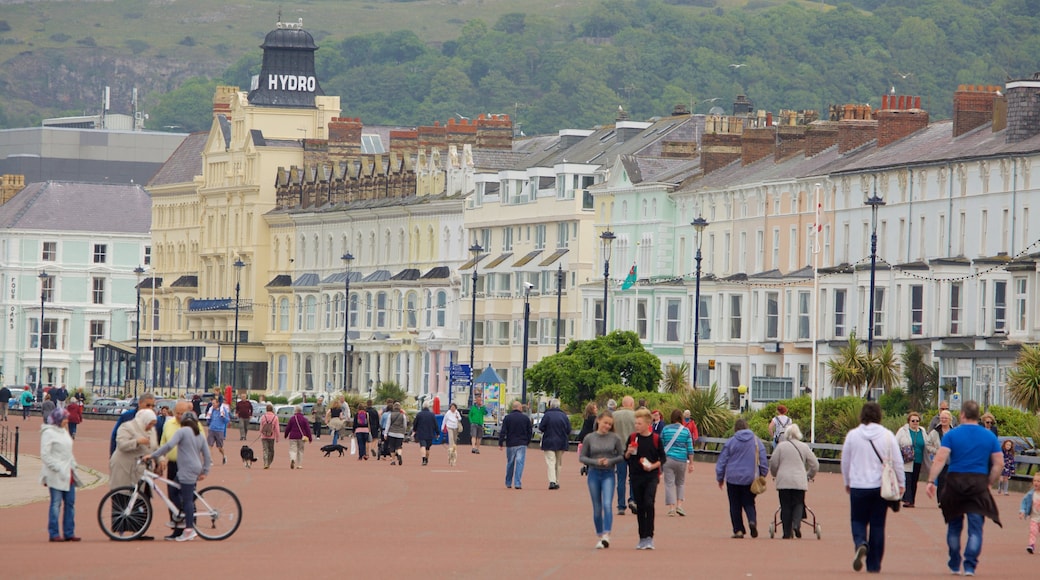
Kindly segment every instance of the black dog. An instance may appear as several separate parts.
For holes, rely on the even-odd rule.
[[[251,448],[247,445],[243,445],[240,451],[240,456],[243,461],[246,468],[251,468],[251,464],[256,461],[255,456]]]
[[[338,452],[339,456],[343,456],[346,449],[341,445],[336,444],[336,445],[329,444],[322,447],[320,449],[324,454],[325,457],[329,457],[333,452]]]

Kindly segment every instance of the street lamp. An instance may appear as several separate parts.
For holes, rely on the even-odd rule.
[[[473,256],[473,267],[471,289],[471,329],[470,336],[471,340],[470,351],[470,376],[469,385],[468,406],[472,406],[473,400],[473,389],[475,370],[475,330],[476,308],[476,301],[477,271],[478,259],[483,249],[479,243],[474,243],[469,249]]]
[[[47,281],[52,277],[42,270],[38,276],[41,282],[41,309],[39,331],[38,335],[39,349],[39,365],[37,375],[37,383],[36,396],[38,400],[42,400],[43,392],[42,384],[43,366],[43,355],[45,311],[45,305]]]
[[[348,382],[347,373],[350,366],[348,363],[349,359],[349,303],[350,281],[350,269],[354,256],[349,252],[344,254],[341,258],[344,263],[346,276],[345,277],[344,319],[343,371],[342,388],[344,392],[348,392]]]
[[[562,288],[564,280],[564,275],[562,263],[558,265],[557,280],[558,284],[557,293],[557,321],[556,328],[556,353],[559,353],[561,344],[562,306]]]
[[[527,406],[527,387],[526,372],[528,364],[529,334],[530,302],[529,304],[530,292],[533,285],[526,281],[524,285],[525,290],[524,295],[524,316],[523,339],[522,372],[522,386],[521,401],[523,405]]]
[[[241,259],[237,259],[233,264],[236,269],[235,302],[235,316],[233,352],[233,360],[231,372],[231,380],[232,394],[234,393],[237,381],[237,353],[239,338],[239,323],[240,301],[240,281],[242,268],[246,265]]]
[[[141,287],[142,276],[145,271],[140,265],[134,269],[137,281],[136,292],[136,321],[135,344],[134,386],[134,397],[138,397],[138,382],[140,374],[140,352],[139,348],[140,344],[141,314]]]
[[[603,313],[602,335],[606,337],[607,331],[607,313],[608,291],[609,265],[612,247],[612,244],[616,237],[612,231],[608,230],[602,233],[600,237],[602,254],[604,259],[604,272],[603,303]]]
[[[708,226],[708,222],[702,216],[698,216],[692,223],[696,233],[696,251],[695,255],[696,267],[695,273],[696,277],[695,292],[694,342],[693,367],[692,377],[693,381],[693,388],[697,388],[699,336],[700,287],[702,255],[701,251],[702,243],[702,236],[704,229]]]
[[[870,272],[868,324],[867,353],[869,357],[873,351],[874,328],[875,322],[875,291],[876,269],[877,247],[877,216],[879,208],[885,205],[885,201],[877,195],[876,186],[876,178],[875,176],[874,191],[872,196],[865,201],[865,204],[871,208],[872,220],[871,247],[871,263]],[[869,386],[868,384],[867,398],[870,399]]]

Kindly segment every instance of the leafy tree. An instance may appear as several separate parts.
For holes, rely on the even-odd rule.
[[[1040,412],[1040,345],[1024,345],[1016,361],[1016,367],[1008,372],[1008,393],[1011,401],[1032,413]]]
[[[907,401],[910,410],[923,410],[929,408],[937,393],[938,381],[938,367],[924,363],[925,350],[919,346],[906,342],[901,358],[903,370],[903,376],[905,380]]]
[[[588,340],[570,342],[562,352],[545,358],[527,370],[526,379],[534,392],[557,393],[562,402],[573,407],[579,407],[592,398],[600,388],[613,384],[622,384],[644,391],[656,391],[661,379],[661,364],[659,358],[646,351],[635,332],[615,331],[607,335]]]
[[[663,383],[664,391],[671,393],[680,393],[689,388],[689,383],[688,379],[690,368],[689,363],[684,361],[678,364],[670,363],[665,367]]]
[[[679,394],[674,401],[676,408],[691,411],[691,417],[696,423],[701,436],[721,437],[731,430],[735,417],[729,409],[725,395],[718,387],[717,383],[713,383],[710,387],[699,389],[688,389]]]
[[[217,84],[215,80],[198,77],[186,82],[176,89],[162,96],[158,105],[152,109],[148,123],[149,128],[160,130],[169,129],[187,132],[205,130],[209,129],[212,121],[212,100]]]
[[[866,379],[866,371],[867,361],[866,356],[860,349],[860,343],[853,331],[849,337],[847,344],[839,349],[837,357],[828,360],[826,364],[831,374],[832,384],[843,387],[848,391],[854,392],[858,396]]]

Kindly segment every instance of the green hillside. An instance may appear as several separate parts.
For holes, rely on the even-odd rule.
[[[883,92],[918,95],[935,119],[950,115],[952,93],[958,84],[1001,84],[1007,76],[1023,78],[1040,69],[1039,0],[860,0],[835,6],[823,2],[712,0],[442,0],[413,1],[313,0],[293,5],[262,1],[238,4],[197,0],[93,2],[37,2],[5,5],[0,2],[0,126],[23,126],[60,113],[97,112],[101,87],[112,85],[114,110],[127,110],[131,86],[142,90],[142,108],[151,115],[150,127],[173,125],[191,129],[206,126],[212,86],[220,82],[244,86],[260,66],[259,44],[283,10],[283,21],[302,19],[319,44],[317,70],[325,93],[340,95],[345,115],[361,117],[365,123],[417,124],[488,112],[514,114],[527,134],[610,122],[621,104],[635,120],[666,114],[678,103],[705,113],[712,103],[727,107],[736,94],[746,93],[759,109],[825,109],[829,104],[868,103],[877,106]]]

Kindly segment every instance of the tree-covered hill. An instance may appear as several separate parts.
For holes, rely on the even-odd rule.
[[[455,34],[431,40],[420,31],[383,28],[360,34],[324,34],[319,38],[318,71],[325,93],[341,95],[344,115],[361,117],[366,124],[425,124],[459,115],[470,117],[483,112],[514,114],[526,134],[555,131],[565,127],[587,127],[611,122],[621,104],[634,120],[668,114],[677,103],[705,113],[713,104],[728,108],[736,94],[747,94],[761,109],[825,109],[829,104],[858,103],[880,104],[880,94],[893,89],[899,94],[918,95],[933,117],[949,117],[953,92],[958,84],[1000,84],[1008,77],[1023,78],[1040,69],[1040,0],[860,0],[835,6],[819,2],[795,2],[699,0],[606,0],[596,3],[574,2],[573,18],[540,10],[523,11],[532,3],[513,2],[513,12],[482,20],[477,9]],[[251,49],[221,75],[204,74],[183,89],[170,91],[153,110],[152,126],[177,125],[193,129],[207,126],[207,104],[178,93],[203,94],[218,81],[245,87],[260,65],[260,49]]]

